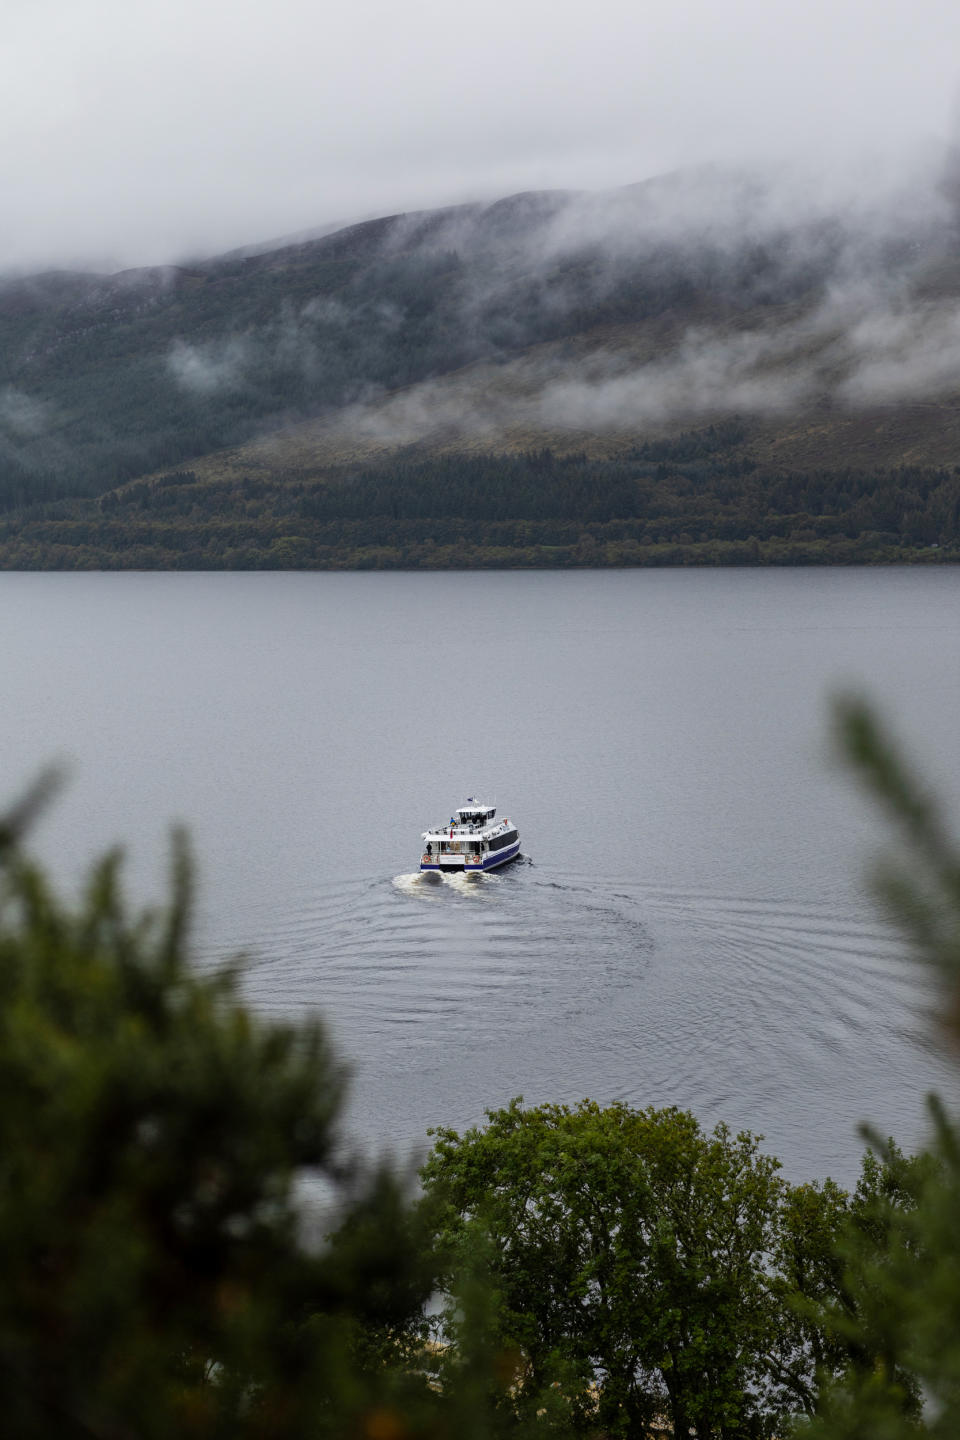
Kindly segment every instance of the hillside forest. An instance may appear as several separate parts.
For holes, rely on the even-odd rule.
[[[740,176],[676,177],[599,195],[548,192],[362,223],[312,241],[110,276],[65,272],[0,279],[0,565],[6,568],[291,568],[926,562],[957,558],[960,490],[960,231],[949,203],[873,217],[786,212]]]

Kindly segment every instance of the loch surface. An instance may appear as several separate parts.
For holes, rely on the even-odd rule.
[[[3,789],[8,798],[46,760],[69,757],[73,778],[35,833],[34,846],[70,886],[108,844],[124,844],[131,889],[156,897],[171,822],[189,825],[200,864],[197,963],[213,967],[240,948],[247,952],[244,992],[263,1014],[295,1018],[321,1010],[354,1072],[348,1129],[367,1146],[422,1154],[428,1125],[466,1126],[509,1098],[690,1106],[704,1121],[762,1132],[792,1178],[854,1177],[862,1119],[910,1144],[923,1134],[923,1094],[933,1087],[954,1094],[955,1079],[932,1039],[922,983],[872,905],[863,878],[884,834],[829,750],[828,698],[842,688],[869,692],[960,818],[960,568],[413,574],[0,575]],[[428,884],[417,876],[421,831],[482,791],[519,825],[524,859],[500,874]]]

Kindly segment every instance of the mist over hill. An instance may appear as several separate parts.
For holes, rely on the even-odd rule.
[[[425,563],[416,546],[438,545],[442,519],[539,523],[549,517],[560,482],[552,458],[516,515],[505,497],[525,490],[509,467],[543,454],[580,465],[580,505],[565,502],[571,525],[638,520],[680,479],[700,495],[699,525],[679,530],[693,546],[718,540],[713,482],[751,479],[753,530],[732,539],[764,539],[759,521],[783,476],[846,471],[865,477],[923,470],[927,497],[947,486],[916,539],[896,523],[873,526],[878,545],[952,545],[954,466],[960,466],[960,228],[952,168],[942,165],[907,182],[839,191],[816,178],[701,169],[610,192],[530,192],[494,202],[386,217],[274,249],[107,276],[54,272],[0,281],[0,564],[95,563],[148,563],[344,563],[349,553],[392,546],[316,529],[352,519],[401,521],[415,491],[418,528],[386,563]],[[490,514],[461,498],[457,476],[483,459],[471,483],[498,499]],[[607,466],[656,468],[633,476],[609,515]],[[260,485],[259,514],[250,516],[250,484]],[[531,549],[514,537],[487,550]],[[462,527],[447,544],[475,545]],[[234,526],[233,545],[212,533]]]

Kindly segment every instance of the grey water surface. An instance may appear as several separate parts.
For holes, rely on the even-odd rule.
[[[830,754],[827,715],[830,694],[854,687],[871,693],[960,817],[960,568],[414,574],[0,575],[3,789],[8,797],[49,758],[71,757],[72,781],[36,833],[36,847],[70,886],[109,843],[125,844],[131,889],[145,899],[159,895],[170,823],[189,824],[201,867],[197,963],[214,966],[241,947],[249,954],[244,987],[253,1007],[273,1017],[323,1012],[354,1072],[348,1131],[368,1147],[422,1154],[428,1125],[466,1126],[509,1098],[690,1106],[704,1121],[761,1131],[791,1177],[854,1176],[864,1118],[909,1144],[922,1136],[924,1092],[957,1088],[926,1019],[924,987],[869,899],[862,877],[884,834]],[[524,860],[499,874],[429,885],[417,876],[421,831],[480,791],[520,826]]]

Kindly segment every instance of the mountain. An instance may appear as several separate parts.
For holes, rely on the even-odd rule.
[[[960,235],[952,195],[919,186],[884,203],[833,203],[757,177],[713,170],[671,176],[613,192],[532,192],[500,201],[377,219],[272,249],[105,277],[61,271],[0,281],[0,566],[211,566],[652,563],[954,557],[960,536]]]

